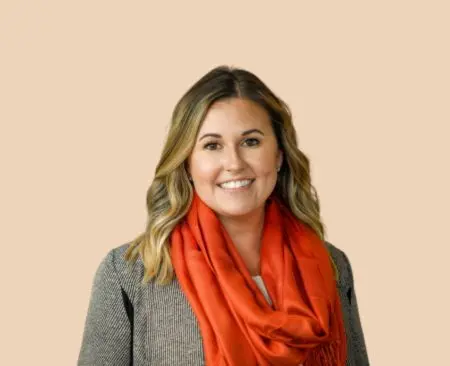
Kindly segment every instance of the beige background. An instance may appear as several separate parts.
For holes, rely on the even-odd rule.
[[[319,192],[329,240],[348,254],[355,274],[355,285],[370,358],[373,365],[448,365],[449,316],[448,285],[449,136],[450,110],[449,6],[443,1],[304,2],[296,1],[159,2],[75,1],[0,1],[0,112],[2,289],[1,304],[1,365],[76,365],[94,272],[108,250],[136,237],[146,223],[145,192],[152,179],[173,106],[190,85],[213,67],[224,63],[252,70],[292,107],[301,147],[311,159],[313,180]]]

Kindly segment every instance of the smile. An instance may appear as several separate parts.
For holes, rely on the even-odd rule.
[[[239,191],[248,189],[255,179],[247,179],[245,180],[239,180],[227,182],[218,185],[220,188],[231,191]]]

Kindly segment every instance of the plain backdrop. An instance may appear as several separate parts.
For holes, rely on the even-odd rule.
[[[295,1],[133,1],[0,1],[0,40],[1,278],[1,365],[76,365],[95,270],[108,251],[134,238],[144,229],[146,221],[145,195],[153,176],[175,103],[195,81],[215,66],[224,64],[245,68],[255,73],[292,108],[300,147],[311,160],[313,182],[319,193],[328,240],[348,254],[354,270],[357,297],[371,365],[442,365],[448,362],[449,215],[450,29],[448,1],[305,2]]]

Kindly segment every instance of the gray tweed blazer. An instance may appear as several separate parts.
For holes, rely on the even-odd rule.
[[[196,366],[205,365],[201,333],[194,313],[177,280],[166,286],[157,285],[153,280],[145,286],[140,283],[144,269],[141,259],[137,260],[133,267],[128,266],[123,256],[129,242],[110,250],[101,262],[94,277],[77,366],[120,366],[131,365],[138,366],[159,365]],[[341,274],[337,284],[342,303],[345,326],[348,342],[348,366],[367,366],[369,362],[359,315],[351,265],[345,253],[326,241],[328,248]]]

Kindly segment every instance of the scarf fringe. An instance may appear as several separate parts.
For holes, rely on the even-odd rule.
[[[335,366],[340,365],[339,356],[338,358],[339,350],[338,341],[334,341],[328,344],[321,345],[311,350],[307,358],[303,364],[305,366]]]

